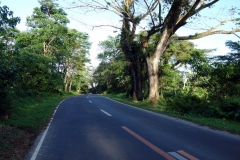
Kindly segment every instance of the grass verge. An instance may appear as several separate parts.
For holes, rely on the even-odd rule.
[[[137,107],[148,110],[158,113],[164,114],[169,116],[178,118],[193,122],[203,126],[211,127],[210,128],[219,130],[226,131],[231,133],[240,135],[240,122],[235,121],[231,120],[214,118],[204,117],[199,116],[195,115],[179,115],[179,114],[167,111],[164,110],[164,107],[153,107],[153,106],[150,102],[146,101],[139,102],[133,101],[125,96],[125,94],[109,94],[105,95],[102,95],[115,100],[121,102]]]
[[[57,95],[44,95],[40,97],[19,99],[15,100],[14,106],[11,112],[12,112],[8,119],[0,119],[0,160],[7,160],[24,159],[25,155],[31,146],[35,138],[44,128],[49,121],[49,117],[50,119],[57,105],[64,99],[71,96],[76,95],[72,93],[71,94]]]

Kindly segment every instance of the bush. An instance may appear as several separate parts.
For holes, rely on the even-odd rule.
[[[14,78],[14,74],[11,72],[12,71],[1,64],[0,65],[0,115],[5,112],[11,108],[11,103],[10,99],[11,99],[9,96],[9,86],[12,82],[13,76]]]
[[[203,97],[203,99],[198,97],[197,95],[184,94],[180,94],[173,98],[166,98],[168,108],[167,106],[166,110],[169,111],[183,115],[188,114],[200,116],[210,117],[215,116],[215,114],[213,110],[209,108],[209,104]]]
[[[209,107],[211,109],[215,112],[217,117],[222,118],[226,118],[234,120],[240,121],[240,99],[238,98],[231,98],[229,99],[220,101],[220,102],[214,104]]]
[[[10,109],[11,103],[9,100],[9,98],[8,98],[6,90],[2,90],[2,86],[0,89],[0,115]]]

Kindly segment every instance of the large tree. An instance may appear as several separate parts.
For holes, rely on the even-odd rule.
[[[21,41],[21,47],[25,49],[27,51],[31,50],[38,54],[46,56],[57,56],[57,52],[59,51],[59,47],[62,46],[64,37],[67,33],[68,28],[66,26],[69,22],[67,15],[64,10],[59,7],[57,3],[54,2],[57,0],[40,0],[39,3],[40,3],[40,7],[38,7],[34,8],[33,14],[31,16],[27,17],[27,23],[28,31],[19,36],[18,40]]]
[[[221,27],[227,23],[234,23],[240,20],[235,17],[237,14],[236,10],[232,7],[229,19],[217,19],[216,24],[208,24],[204,31],[200,31],[193,35],[180,36],[174,35],[179,29],[192,21],[199,21],[198,17],[200,17],[203,10],[206,10],[211,7],[220,0],[145,0],[141,1],[135,0],[124,0],[120,1],[110,0],[105,0],[101,1],[95,0],[78,0],[79,4],[73,6],[90,11],[93,9],[94,11],[99,10],[106,10],[117,14],[122,20],[121,34],[122,38],[122,48],[126,58],[127,58],[130,63],[134,85],[136,90],[138,85],[140,85],[137,80],[140,79],[138,60],[140,59],[142,54],[144,55],[146,60],[148,69],[149,93],[149,99],[155,103],[159,95],[159,84],[158,75],[159,71],[158,64],[159,60],[164,53],[167,47],[172,41],[181,40],[187,40],[196,39],[215,34],[232,34],[240,31],[237,27],[230,30],[222,30]],[[151,37],[156,35],[158,36],[158,40],[154,46],[154,50],[148,50],[149,46],[148,44],[151,39]],[[136,40],[137,27],[146,33],[142,35],[139,41]],[[211,18],[217,18],[210,15]],[[145,25],[145,28],[140,26]]]
[[[30,56],[32,59],[37,58],[31,63],[26,63],[29,69],[27,75],[35,78],[25,78],[30,81],[32,80],[31,84],[32,84],[39,88],[52,88],[56,84],[59,91],[59,84],[63,85],[61,87],[65,92],[71,91],[73,85],[76,90],[80,89],[80,76],[84,71],[85,63],[89,61],[87,57],[90,44],[88,41],[88,35],[73,29],[70,29],[66,26],[69,22],[67,15],[63,9],[59,7],[55,0],[39,0],[40,7],[34,8],[33,14],[27,18],[27,24],[28,30],[19,34],[17,37],[17,47],[22,55],[22,57]]]

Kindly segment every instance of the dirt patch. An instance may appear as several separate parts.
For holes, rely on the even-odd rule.
[[[34,140],[36,136],[36,134],[27,132],[19,129],[8,126],[2,125],[0,123],[0,160],[20,160],[24,159],[25,154],[26,154],[33,143]]]

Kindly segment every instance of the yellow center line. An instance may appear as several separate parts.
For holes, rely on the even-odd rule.
[[[129,133],[142,142],[153,150],[158,153],[164,157],[168,160],[177,160],[171,156],[167,153],[157,147],[145,139],[129,129],[127,127],[123,126],[122,127],[123,129]]]

